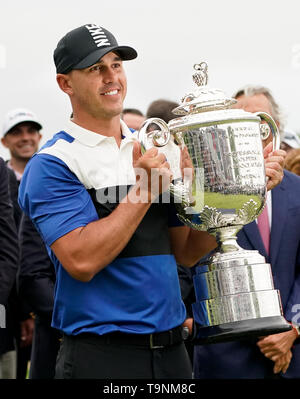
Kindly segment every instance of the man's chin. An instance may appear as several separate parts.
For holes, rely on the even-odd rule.
[[[102,110],[97,113],[97,117],[101,119],[101,118],[110,119],[116,117],[116,116],[120,116],[122,112],[122,108],[114,108],[116,109]]]
[[[31,153],[21,154],[19,154],[17,158],[22,161],[24,162],[25,161],[29,161],[32,156],[33,156],[35,152]]]

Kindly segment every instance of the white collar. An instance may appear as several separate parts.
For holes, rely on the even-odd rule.
[[[94,147],[104,140],[112,137],[106,136],[89,130],[82,127],[78,125],[71,120],[69,120],[66,127],[65,131],[77,140],[83,144],[87,146]],[[120,119],[120,123],[122,132],[123,139],[129,139],[130,141],[135,138],[135,134],[131,132],[131,131],[124,122],[124,121]]]

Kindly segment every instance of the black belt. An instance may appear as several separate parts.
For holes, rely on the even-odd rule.
[[[142,346],[154,349],[162,348],[180,343],[184,340],[183,329],[181,325],[177,327],[172,329],[164,332],[155,333],[151,334],[131,334],[120,332],[113,332],[102,335],[100,335],[89,333],[82,333],[75,336],[67,336],[68,338],[81,339],[92,340],[96,344],[102,342],[108,344],[112,343],[119,344],[129,344],[138,346]]]

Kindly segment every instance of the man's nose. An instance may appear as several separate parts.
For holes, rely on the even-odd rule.
[[[29,140],[31,137],[30,131],[29,133],[26,129],[25,131],[22,132],[21,137],[22,140]]]
[[[104,82],[107,83],[105,84],[110,83],[114,81],[115,75],[114,70],[111,68],[107,68],[104,73]]]

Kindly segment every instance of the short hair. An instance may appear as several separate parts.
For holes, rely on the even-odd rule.
[[[287,155],[285,159],[285,163],[284,167],[289,171],[298,175],[300,175],[300,148],[296,149],[293,149],[287,153]]]
[[[284,117],[284,115],[280,107],[276,101],[275,100],[272,93],[271,94],[271,90],[264,86],[260,86],[248,85],[238,90],[232,97],[236,99],[241,96],[243,95],[248,96],[252,96],[260,94],[263,94],[269,101],[271,108],[271,115],[276,122],[279,123],[279,130],[282,136],[284,129],[285,122]]]
[[[123,108],[122,115],[123,115],[127,113],[136,114],[134,115],[144,116],[144,115],[139,109],[133,108],[125,108],[124,110]]]
[[[173,101],[163,99],[159,99],[154,101],[150,104],[146,113],[146,117],[149,118],[156,117],[162,119],[167,123],[172,119],[173,119],[177,116],[171,111],[175,108],[179,106],[179,104]]]

